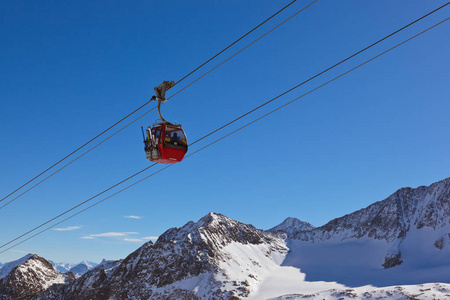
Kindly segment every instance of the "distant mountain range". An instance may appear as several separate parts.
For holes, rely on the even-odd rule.
[[[77,264],[67,263],[56,263],[52,261],[49,261],[53,266],[57,272],[63,273],[72,272],[75,276],[77,278],[98,265],[97,263],[91,262],[85,260]]]
[[[0,270],[0,299],[217,299],[377,299],[381,298],[404,299],[450,299],[450,177],[427,187],[402,188],[384,200],[315,228],[310,224],[291,217],[274,228],[264,231],[216,213],[210,213],[196,222],[190,222],[180,228],[171,228],[161,235],[155,243],[147,242],[123,260],[113,261],[103,261],[98,265],[86,262],[75,266],[51,264],[40,256],[30,254],[17,261],[5,264]]]

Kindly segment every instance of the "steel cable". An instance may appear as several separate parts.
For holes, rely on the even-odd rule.
[[[2,202],[44,174],[89,144],[131,116],[141,109],[149,104],[153,100],[150,100],[145,103],[109,127],[64,157],[28,181],[7,195],[0,199],[0,202]],[[286,9],[298,0],[294,0],[275,13],[252,29],[228,46],[212,57],[195,69],[183,77],[175,83],[175,85],[179,83],[207,64],[234,45],[260,27],[274,17]],[[10,200],[5,206],[12,202]],[[49,178],[54,175],[53,173]],[[13,200],[17,199],[18,197]]]
[[[447,18],[442,21],[426,29],[389,49],[381,53],[341,74],[294,99],[284,104],[256,119],[229,133],[209,144],[197,150],[186,157],[186,159],[220,141],[268,116],[277,111],[287,106],[319,89],[357,69],[389,52],[436,27],[449,20],[450,18]],[[0,254],[5,252],[42,233],[56,226],[89,209],[114,196],[151,177],[174,165],[169,165],[149,175],[130,185],[82,210],[55,224],[23,240],[0,252]],[[81,203],[67,211],[35,228],[3,245],[0,248],[2,248],[10,244],[24,236],[44,226],[59,217],[86,203],[96,197],[124,182],[132,178],[155,165],[155,164],[150,166],[124,180],[108,189]]]

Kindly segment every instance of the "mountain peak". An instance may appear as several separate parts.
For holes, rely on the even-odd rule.
[[[315,227],[309,223],[307,222],[302,221],[296,218],[290,217],[288,217],[280,224],[266,231],[269,232],[285,232],[289,238],[292,238],[295,234],[300,232],[313,230]]]
[[[51,263],[36,254],[29,254],[16,261],[10,263],[9,267],[14,266],[5,270],[2,268],[1,272],[8,271],[8,272],[0,281],[0,298],[3,299],[2,296],[8,298],[25,298],[42,293],[44,291],[54,284],[64,284],[74,279],[72,274],[63,274],[56,272]],[[24,282],[24,278],[28,279]]]
[[[89,262],[86,260],[83,261],[69,269],[69,272],[72,272],[76,278],[78,278],[82,276],[85,273],[94,268],[98,265],[97,263]]]
[[[180,228],[172,228],[163,233],[154,245],[150,242],[146,243],[123,260],[112,262],[111,267],[103,265],[83,275],[73,285],[64,290],[66,298],[83,299],[131,298],[142,299],[230,299],[247,296],[271,266],[281,263],[282,259],[287,253],[287,248],[283,239],[260,231],[252,226],[231,219],[221,214],[211,212],[206,215],[196,222],[190,221]],[[194,285],[192,290],[183,288],[185,284]],[[254,255],[259,258],[259,262],[254,261]],[[185,282],[180,285],[176,282]],[[236,273],[239,277],[235,278]]]
[[[398,190],[387,198],[355,212],[333,220],[318,228],[296,218],[288,217],[280,224],[264,232],[250,225],[236,221],[218,213],[210,212],[195,222],[191,221],[179,228],[172,228],[163,233],[155,244],[147,242],[123,260],[113,261],[103,261],[98,266],[67,285],[55,285],[43,293],[41,299],[195,299],[230,299],[243,298],[268,288],[257,286],[268,282],[267,278],[278,280],[284,285],[292,266],[311,276],[309,281],[324,281],[367,285],[374,283],[396,285],[398,281],[411,283],[412,278],[397,276],[406,270],[413,270],[414,284],[423,279],[416,279],[417,270],[424,266],[431,270],[423,277],[426,281],[448,278],[447,273],[436,273],[432,267],[449,265],[450,257],[450,178],[429,185],[415,188],[406,187]],[[14,278],[27,278],[27,290],[37,290],[40,286],[47,287],[61,278],[47,275],[48,279],[36,287],[35,271],[47,273],[48,269],[38,256],[30,254],[24,264],[12,271]],[[405,266],[396,273],[382,273],[381,268],[394,268],[401,264]],[[4,285],[8,280],[0,278],[0,300],[3,295]],[[357,279],[347,275],[358,269]],[[22,289],[23,281],[16,280],[15,285]],[[374,275],[370,273],[374,266],[378,266]],[[303,285],[304,277],[294,286]],[[286,233],[290,238],[289,243],[285,241]],[[269,275],[285,273],[280,277]],[[5,299],[23,297],[23,293],[17,296]],[[268,286],[275,287],[272,281]]]
[[[4,264],[0,270],[0,279],[6,276],[10,273],[12,269],[24,263],[30,259],[32,258],[36,259],[35,254],[31,253],[28,254],[14,261],[9,262]]]
[[[175,243],[183,241],[193,242],[201,240],[208,240],[214,232],[223,234],[227,236],[238,227],[242,227],[243,226],[249,230],[255,230],[254,226],[247,225],[229,218],[219,213],[210,212],[197,222],[190,221],[180,228],[172,228],[163,233],[158,239],[155,245],[169,241]]]
[[[233,220],[219,213],[211,212],[210,212],[199,220],[196,224],[198,224],[200,228],[201,227],[207,226],[220,223],[221,222],[229,223],[230,221],[234,221]]]

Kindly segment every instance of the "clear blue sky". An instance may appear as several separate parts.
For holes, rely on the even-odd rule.
[[[141,245],[146,237],[158,236],[170,227],[179,227],[212,211],[264,229],[277,225],[287,217],[296,217],[317,226],[385,198],[401,187],[426,185],[450,176],[448,113],[450,109],[449,73],[450,23],[441,26],[321,89],[290,106],[63,224],[57,228],[80,227],[73,230],[47,232],[0,256],[0,262],[13,260],[31,251],[56,262],[123,258]],[[245,1],[174,1],[3,1],[0,5],[0,97],[0,194],[1,198],[148,100],[153,94],[153,87],[163,80],[178,80],[290,1],[249,0]],[[193,141],[441,5],[447,1],[389,0],[366,1],[354,0],[336,1],[320,0],[311,7],[233,59],[163,105],[163,114],[169,120],[182,123],[189,140]],[[140,126],[152,124],[157,118],[156,111],[144,118],[38,187],[0,211],[0,240],[2,244],[149,165],[143,150]],[[190,152],[322,83],[450,15],[448,7],[357,58],[304,86],[220,133],[191,148]],[[197,74],[201,74],[310,2],[299,1]],[[192,76],[167,94],[172,94],[197,77]]]

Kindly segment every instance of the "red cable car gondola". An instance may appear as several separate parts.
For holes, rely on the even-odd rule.
[[[152,128],[150,127],[147,128],[147,140],[152,141],[148,144],[152,145],[148,149],[146,146],[146,158],[153,162],[170,164],[182,161],[187,151],[188,146],[186,136],[180,125],[175,125],[165,122],[154,124]]]
[[[175,85],[173,81],[164,81],[161,85],[155,88],[156,95],[152,99],[158,100],[158,113],[162,122],[154,124],[146,129],[146,136],[144,136],[144,142],[145,146],[146,158],[153,162],[170,164],[182,161],[188,149],[188,147],[186,135],[181,126],[181,124],[173,124],[165,120],[162,116],[160,110],[161,101],[162,102],[168,101],[165,98],[165,92]]]

